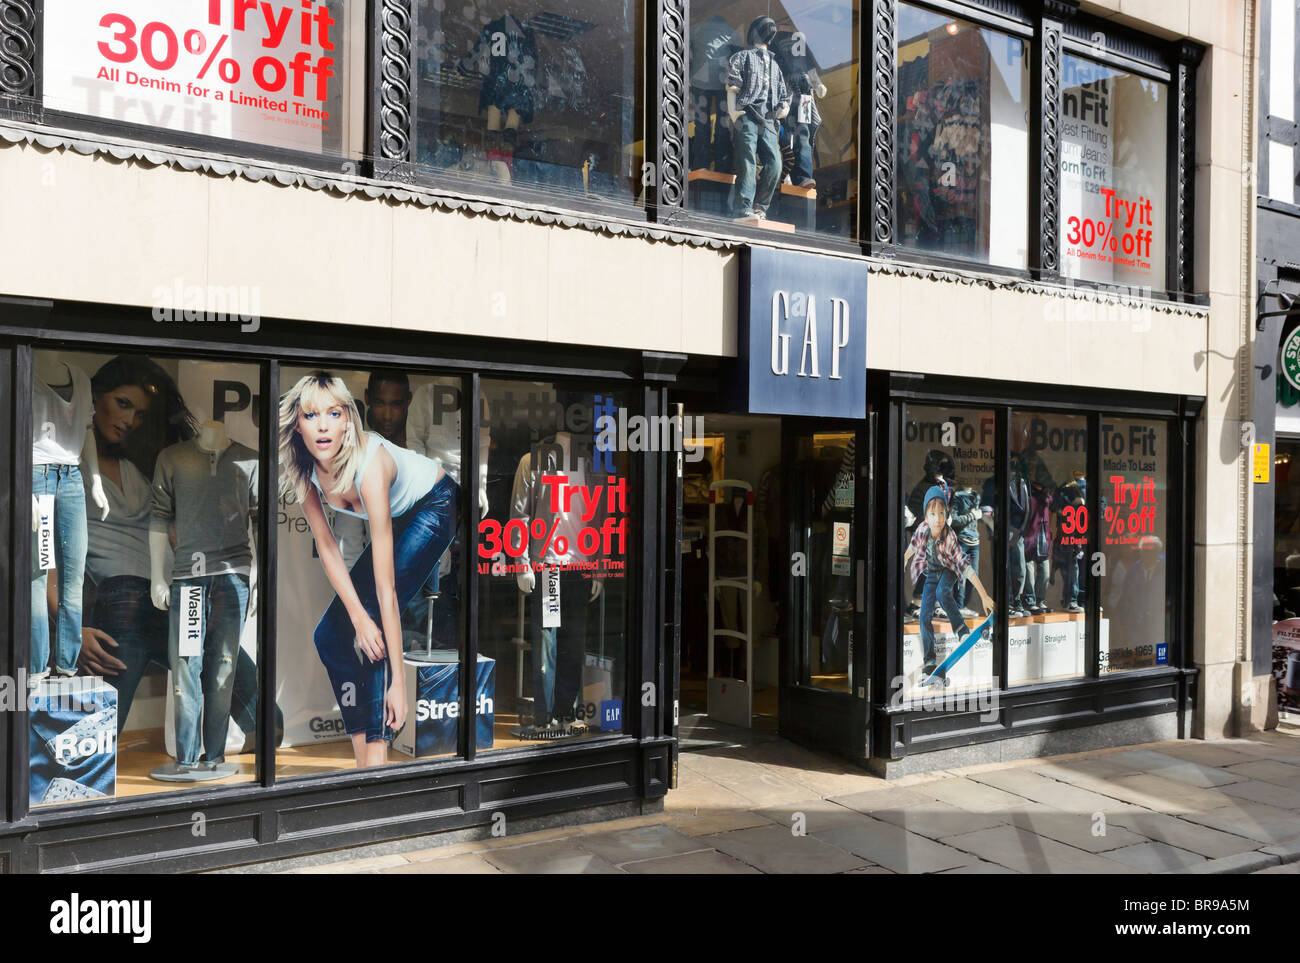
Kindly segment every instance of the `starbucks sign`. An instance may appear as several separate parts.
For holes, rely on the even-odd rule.
[[[1284,337],[1281,348],[1281,369],[1286,380],[1295,390],[1300,390],[1300,326],[1296,326]]]

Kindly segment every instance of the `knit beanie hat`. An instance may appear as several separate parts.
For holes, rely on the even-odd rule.
[[[932,500],[937,499],[941,500],[946,512],[948,507],[948,498],[946,490],[942,486],[936,485],[929,488],[922,503],[923,510],[927,510],[929,505]]]

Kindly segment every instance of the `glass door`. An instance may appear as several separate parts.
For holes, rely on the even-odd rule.
[[[798,422],[788,421],[784,441],[787,487],[789,583],[781,714],[781,733],[795,740],[826,746],[855,755],[865,751],[866,659],[860,640],[864,640],[868,503],[870,495],[869,432],[865,425]]]

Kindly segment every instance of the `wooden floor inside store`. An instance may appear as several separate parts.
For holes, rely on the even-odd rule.
[[[175,761],[166,751],[163,729],[125,731],[118,739],[116,798],[123,798],[253,782],[256,777],[255,756],[252,752],[227,756],[225,761],[239,765],[239,772],[223,779],[197,783],[172,783],[153,780],[149,775],[151,770]],[[310,745],[278,748],[276,754],[277,780],[331,773],[354,768],[354,758],[350,739],[344,739]],[[548,745],[584,737],[580,735],[554,740],[521,740],[510,731],[520,724],[518,714],[500,713],[495,716],[493,747],[479,749],[479,753],[528,746]],[[388,764],[410,763],[414,761],[411,757],[390,747],[388,754]],[[455,754],[448,754],[440,758],[450,758]]]

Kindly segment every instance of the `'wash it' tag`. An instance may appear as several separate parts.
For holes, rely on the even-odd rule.
[[[182,657],[196,657],[202,655],[202,645],[204,636],[203,625],[203,585],[183,585],[179,587],[180,617],[178,621],[178,654]]]

